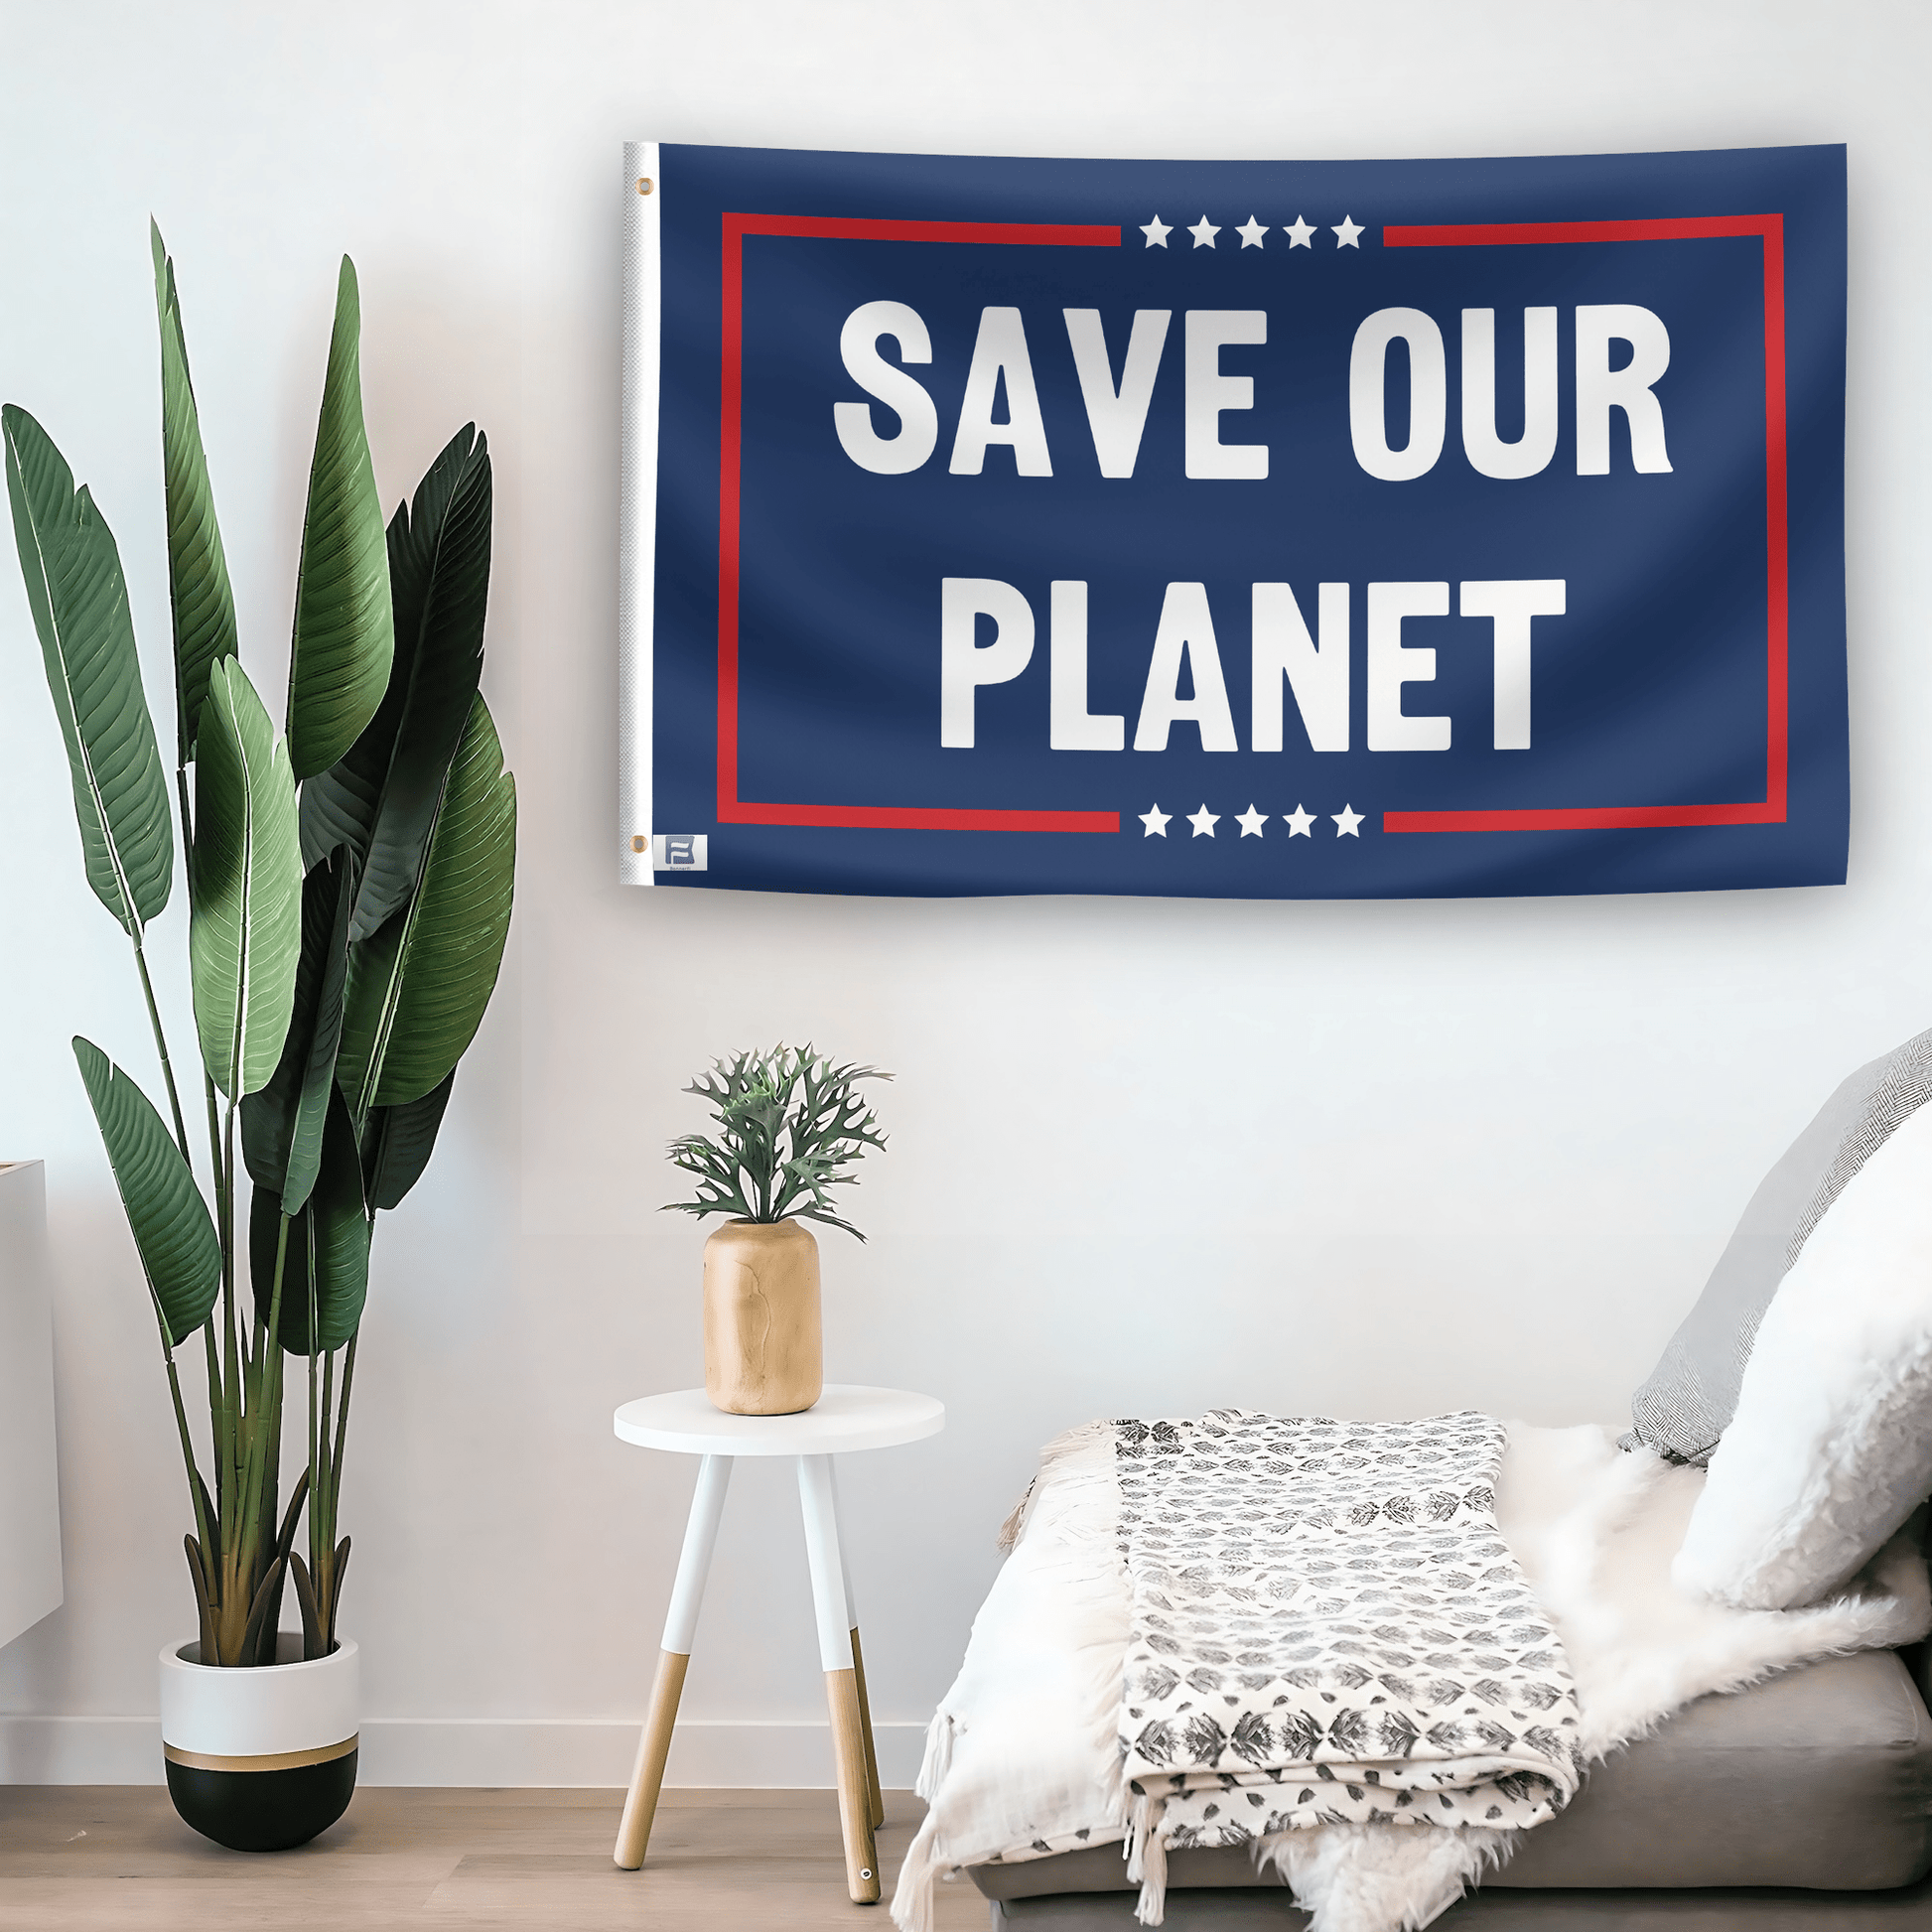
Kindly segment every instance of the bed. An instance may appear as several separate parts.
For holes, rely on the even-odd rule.
[[[1465,1412],[1407,1424],[1244,1415],[1089,1423],[1048,1446],[956,1681],[934,1717],[920,1789],[929,1806],[893,1902],[901,1932],[927,1932],[935,1882],[972,1882],[996,1926],[1397,1932],[1507,1921],[1543,1932],[1630,1925],[1734,1932],[1932,1925],[1932,1739],[1923,1639],[1932,1625],[1919,1501],[1932,1485],[1932,1045],[1926,1033],[1848,1078],[1757,1190],[1705,1291],[1633,1402],[1634,1428],[1530,1429]]]
[[[1614,1927],[1682,1927],[1700,1932],[1847,1932],[1932,1925],[1932,1725],[1912,1672],[1897,1652],[1881,1650],[1819,1662],[1738,1693],[1706,1697],[1596,1770],[1566,1815],[1528,1837],[1514,1859],[1434,1923],[1445,1928],[1496,1924],[1548,1932],[1605,1932]],[[989,1900],[995,1927],[1038,1927],[1040,1932],[1124,1932],[1135,1926],[1135,1893],[1111,1845],[1021,1863],[972,1866],[966,1874]],[[1178,1852],[1170,1860],[1166,1924],[1175,1932],[1302,1932],[1310,1918],[1238,1849]]]

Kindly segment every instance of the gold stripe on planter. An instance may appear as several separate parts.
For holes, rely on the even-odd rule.
[[[192,1769],[234,1772],[266,1772],[297,1768],[334,1761],[357,1749],[358,1735],[353,1734],[338,1743],[296,1751],[251,1755],[213,1754],[187,1750],[164,1742],[164,1754],[167,1761]]]

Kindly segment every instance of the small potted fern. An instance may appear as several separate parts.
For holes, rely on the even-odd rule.
[[[669,1144],[672,1165],[696,1177],[695,1199],[666,1204],[666,1211],[731,1217],[707,1239],[703,1263],[706,1389],[712,1403],[727,1414],[783,1415],[812,1408],[823,1390],[823,1356],[818,1248],[805,1220],[819,1221],[865,1239],[859,1229],[833,1211],[828,1189],[852,1183],[865,1149],[887,1145],[857,1083],[893,1076],[858,1064],[837,1065],[807,1045],[744,1051],[717,1062],[684,1090],[707,1102],[716,1133],[682,1135]]]

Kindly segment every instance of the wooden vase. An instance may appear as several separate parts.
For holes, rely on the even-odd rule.
[[[726,1414],[778,1415],[809,1410],[823,1391],[819,1257],[815,1237],[795,1220],[766,1224],[733,1219],[714,1231],[706,1243],[703,1268],[706,1386],[710,1401]]]

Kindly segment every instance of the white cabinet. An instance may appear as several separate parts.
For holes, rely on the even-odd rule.
[[[40,1162],[0,1164],[0,1644],[5,1644],[62,1603],[63,1585],[57,1480],[50,1276],[46,1240],[44,1167]]]

